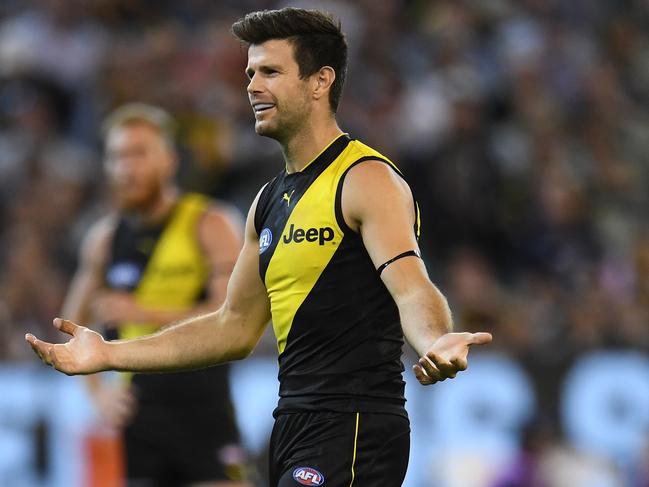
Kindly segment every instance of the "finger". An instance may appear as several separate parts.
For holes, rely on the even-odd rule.
[[[135,414],[136,409],[136,405],[134,401],[128,401],[122,402],[118,401],[115,405],[115,407],[111,421],[113,425],[119,428],[126,426],[130,421]]]
[[[456,367],[450,362],[438,355],[433,352],[427,352],[426,356],[437,368],[444,378],[454,378],[457,372]]]
[[[52,345],[47,351],[47,355],[49,364],[53,366],[54,368],[58,370],[57,366],[56,353],[54,348]]]
[[[39,348],[34,344],[30,344],[32,349],[39,359],[40,360],[45,363],[47,364],[47,362],[43,354]]]
[[[126,425],[128,416],[125,414],[120,413],[116,413],[113,417],[109,419],[109,424],[113,427],[117,429],[121,429],[125,427]]]
[[[413,365],[413,371],[418,381],[423,385],[430,385],[436,382],[426,375],[423,368],[418,364],[414,364],[416,365]]]
[[[68,334],[74,336],[80,328],[79,326],[70,321],[59,318],[55,318],[53,322],[54,325],[58,330]]]
[[[136,401],[134,395],[128,390],[122,390],[117,393],[116,398],[116,402],[123,406],[124,408],[128,408],[129,410],[135,406]]]
[[[29,343],[33,350],[34,349],[36,352],[36,345],[35,345],[38,340],[33,334],[29,333],[28,332],[25,336],[25,340]]]
[[[469,340],[469,345],[481,345],[490,343],[493,339],[492,334],[485,332],[478,332],[476,333],[471,333]]]
[[[30,334],[26,334],[25,338],[28,342],[33,350],[41,360],[49,365],[47,354],[48,349],[52,347],[52,344],[37,339],[34,335]]]
[[[114,418],[115,422],[119,425],[123,425],[126,420],[130,416],[132,409],[128,404],[123,403],[121,404],[116,404],[114,412]]]
[[[444,380],[445,377],[443,375],[436,366],[436,365],[431,362],[428,358],[424,356],[418,361],[419,365],[423,368],[425,372],[428,377],[435,380],[435,381],[439,381]]]
[[[468,363],[466,359],[466,358],[457,357],[453,359],[452,358],[451,362],[454,366],[458,372],[461,371],[465,371],[468,367]]]

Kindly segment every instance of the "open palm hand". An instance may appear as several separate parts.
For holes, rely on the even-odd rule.
[[[31,334],[26,334],[25,339],[43,362],[68,375],[89,374],[101,371],[106,369],[105,349],[106,343],[101,335],[87,328],[56,317],[53,323],[57,329],[72,336],[68,342],[63,344],[53,344],[40,340]]]
[[[454,378],[457,373],[467,369],[469,348],[473,345],[489,344],[492,340],[492,335],[484,332],[472,333],[447,333],[436,340],[430,349],[413,367],[414,374],[422,385],[429,385],[450,378]]]

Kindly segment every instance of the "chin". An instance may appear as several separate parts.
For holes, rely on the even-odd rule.
[[[117,198],[116,201],[117,206],[120,211],[136,211],[143,205],[139,199],[129,198]]]
[[[280,143],[284,140],[283,131],[275,124],[270,124],[262,122],[255,124],[255,131],[258,135],[270,138],[280,142]]]
[[[152,199],[154,199],[153,195],[149,195],[138,193],[137,194],[123,195],[117,196],[116,200],[118,208],[122,211],[138,211],[147,208],[151,203]]]
[[[261,136],[272,137],[274,132],[275,132],[272,127],[269,127],[267,123],[259,122],[255,124],[255,132],[259,135]]]

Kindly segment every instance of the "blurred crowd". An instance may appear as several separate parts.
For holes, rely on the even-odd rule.
[[[520,360],[539,383],[541,404],[551,417],[556,399],[553,383],[579,352],[618,346],[649,351],[649,4],[648,0],[358,0],[295,0],[290,5],[328,10],[340,18],[350,43],[350,68],[338,121],[347,132],[382,151],[403,169],[419,200],[423,216],[422,247],[432,277],[449,297],[459,329],[493,331],[494,347]],[[54,339],[49,322],[57,314],[75,262],[79,241],[89,224],[109,207],[102,174],[101,118],[123,102],[141,101],[165,106],[177,119],[181,186],[229,200],[245,212],[259,187],[283,167],[276,143],[256,136],[245,90],[246,51],[229,33],[231,22],[248,11],[289,5],[270,0],[160,0],[3,0],[0,9],[0,361],[18,361],[32,358],[22,339],[26,330]]]

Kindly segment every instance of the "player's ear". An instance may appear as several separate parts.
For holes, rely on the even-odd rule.
[[[320,70],[313,75],[314,83],[313,97],[317,100],[321,99],[324,96],[328,96],[329,92],[334,81],[336,77],[335,71],[332,67],[328,66],[323,66]]]

